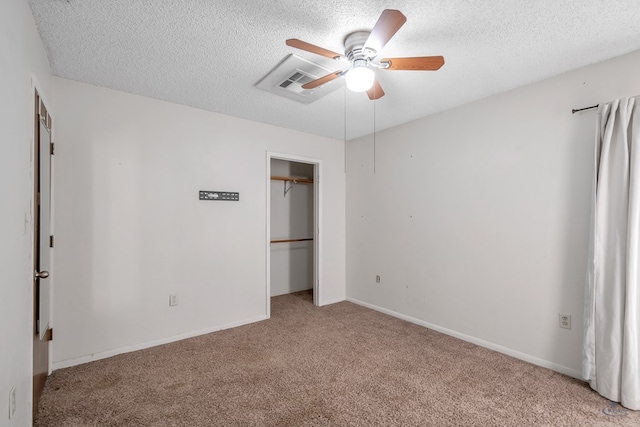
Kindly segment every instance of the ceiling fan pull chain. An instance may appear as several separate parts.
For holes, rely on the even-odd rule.
[[[347,172],[347,148],[346,146],[347,142],[347,89],[345,84],[344,89],[344,169],[345,175]]]
[[[373,149],[374,147],[373,156],[373,170],[374,176],[376,173],[376,106],[377,102],[374,96],[373,105]],[[374,94],[375,92],[375,86],[374,88]]]

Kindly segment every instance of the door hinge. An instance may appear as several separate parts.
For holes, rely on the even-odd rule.
[[[50,235],[50,248],[53,248],[54,246],[54,236],[52,235]]]
[[[53,329],[51,328],[50,327],[47,331],[45,338],[46,341],[52,341],[53,339]]]
[[[51,142],[50,145],[50,155],[54,155],[55,150],[55,146],[53,142]]]

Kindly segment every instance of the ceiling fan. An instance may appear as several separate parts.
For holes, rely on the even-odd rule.
[[[385,94],[375,77],[374,68],[385,70],[438,70],[444,63],[443,56],[393,58],[383,58],[374,63],[373,61],[385,45],[406,22],[406,17],[398,10],[385,9],[382,13],[377,22],[371,31],[358,31],[348,34],[344,40],[345,54],[343,55],[297,39],[286,39],[286,45],[326,57],[351,64],[347,70],[334,72],[303,85],[302,89],[313,89],[340,77],[344,76],[349,89],[356,92],[366,92],[371,100],[379,99]]]

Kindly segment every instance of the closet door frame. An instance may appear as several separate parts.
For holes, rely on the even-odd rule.
[[[271,160],[275,159],[310,164],[314,165],[314,210],[313,214],[314,228],[313,243],[314,251],[313,274],[313,301],[315,306],[322,306],[322,280],[321,276],[322,268],[322,253],[321,249],[322,231],[322,160],[281,153],[267,152],[266,167],[267,172],[265,177],[266,185],[266,236],[265,240],[266,250],[266,316],[270,319],[271,271],[271,186]]]

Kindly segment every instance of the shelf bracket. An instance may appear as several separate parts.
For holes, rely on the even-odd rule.
[[[290,181],[291,183],[289,187],[287,189],[287,182],[289,182],[285,180],[284,183],[284,197],[286,197],[287,193],[293,189],[294,184],[298,184],[296,180],[292,180]]]

